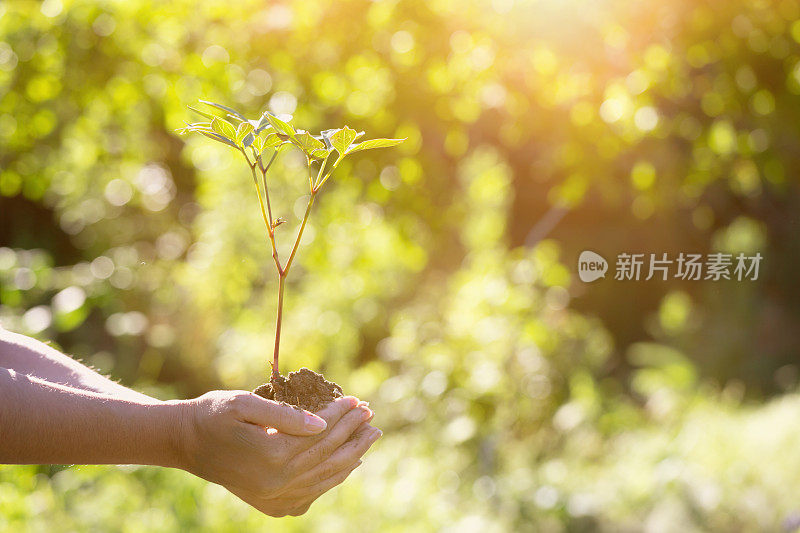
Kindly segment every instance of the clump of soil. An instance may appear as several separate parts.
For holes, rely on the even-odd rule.
[[[302,368],[297,371],[291,372],[286,376],[281,375],[267,383],[263,384],[254,390],[255,393],[267,399],[281,402],[313,412],[320,410],[330,402],[344,395],[342,389],[338,384],[326,380],[321,374],[314,372],[307,368]]]

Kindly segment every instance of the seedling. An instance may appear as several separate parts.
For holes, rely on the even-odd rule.
[[[208,121],[189,123],[179,133],[199,133],[215,141],[225,144],[242,155],[251,171],[278,279],[277,311],[274,350],[271,365],[271,377],[273,382],[279,378],[279,358],[285,282],[293,263],[314,202],[322,187],[345,158],[352,154],[371,149],[395,146],[406,139],[373,139],[355,143],[365,133],[346,127],[325,130],[316,135],[293,127],[290,121],[282,119],[266,110],[257,121],[248,119],[233,108],[217,103],[201,100],[200,102],[218,112],[225,112],[224,117],[189,106],[191,110],[204,117]],[[270,199],[268,173],[280,151],[289,146],[297,147],[305,156],[307,165],[309,193],[307,205],[296,237],[288,257],[282,262],[276,245],[280,226],[287,221],[282,217],[275,217]]]

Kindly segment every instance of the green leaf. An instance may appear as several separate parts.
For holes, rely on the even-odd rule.
[[[277,147],[275,149],[280,152],[281,151],[285,151],[288,147],[293,146],[294,146],[292,142],[287,140],[288,141],[282,141],[282,143]]]
[[[349,154],[365,150],[395,146],[405,141],[407,138],[399,139],[393,139],[379,138],[365,141],[357,144],[351,145],[347,152]]]
[[[251,145],[253,149],[257,154],[261,153],[264,147],[264,140],[261,136],[255,135],[252,140]]]
[[[196,129],[205,126],[210,127],[210,123],[191,123],[184,121],[186,127],[175,130],[180,134],[185,134],[196,131]]]
[[[265,115],[267,119],[272,126],[278,133],[282,133],[286,135],[290,138],[294,138],[295,134],[296,134],[294,129],[289,123],[285,122],[274,115],[266,111]]]
[[[256,123],[254,124],[256,133],[259,133],[266,128],[271,127],[270,120],[269,122],[268,112],[264,112],[261,117],[258,121],[252,121]]]
[[[330,129],[321,131],[321,136],[323,141],[326,145],[326,147],[330,150],[334,148],[331,139],[332,135],[340,130],[340,127],[335,129]]]
[[[238,149],[238,146],[232,141],[230,139],[220,135],[212,131],[205,130],[199,129],[194,130],[210,138],[218,141]]]
[[[204,128],[211,129],[211,122],[201,122],[191,123],[184,121],[184,124],[185,122],[187,128]]]
[[[321,141],[317,139],[308,132],[302,131],[303,132],[298,132],[292,140],[294,144],[300,148],[305,153],[309,156],[313,157],[313,155],[316,151],[321,150],[325,151],[325,144]]]
[[[274,148],[282,144],[283,140],[275,133],[269,133],[263,140],[263,148]]]
[[[203,104],[218,108],[232,114],[242,120],[246,120],[244,116],[234,109],[224,105],[218,103],[202,100],[198,100]]]
[[[363,134],[363,132],[358,132],[346,126],[331,134],[329,138],[333,146],[339,153],[342,157],[346,154],[348,149],[357,138]]]
[[[196,108],[192,106],[187,106],[189,109],[193,111],[210,120],[214,120],[212,119],[216,117],[214,115],[207,113]]]
[[[218,133],[212,129],[211,123],[191,123],[193,124],[185,123],[187,124],[185,128],[183,128],[183,132],[189,131],[199,133],[217,141],[222,142],[233,147],[238,148],[234,141],[227,137]]]
[[[218,117],[216,117],[212,120],[211,125],[212,129],[217,133],[233,141],[236,137],[236,129],[230,123],[223,119]]]
[[[249,122],[245,121],[240,123],[236,131],[235,138],[237,144],[242,144],[244,139],[251,133],[254,129],[253,125]],[[250,143],[252,143],[252,137],[249,142],[244,146],[249,146]]]

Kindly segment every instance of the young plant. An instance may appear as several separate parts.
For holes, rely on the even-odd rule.
[[[345,126],[341,128],[324,130],[318,135],[294,128],[289,121],[285,121],[266,110],[258,120],[250,120],[232,108],[218,103],[201,100],[202,104],[225,113],[224,117],[189,106],[191,110],[206,118],[204,122],[186,123],[186,127],[178,130],[182,134],[194,132],[226,145],[242,155],[251,171],[278,279],[277,316],[273,359],[271,363],[271,379],[279,378],[279,355],[285,282],[294,260],[315,199],[322,187],[345,158],[360,151],[397,145],[406,139],[373,139],[355,143],[364,134]],[[281,217],[274,217],[269,191],[268,173],[281,149],[291,145],[302,151],[306,158],[308,174],[309,198],[296,238],[285,262],[281,261],[276,243],[278,228],[287,221]],[[318,163],[318,168],[315,172],[313,166]]]

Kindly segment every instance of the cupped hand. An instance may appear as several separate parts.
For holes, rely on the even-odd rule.
[[[304,513],[319,496],[340,483],[361,463],[360,458],[382,433],[368,424],[373,415],[367,406],[353,397],[342,397],[332,402],[315,414],[290,407],[244,391],[215,391],[186,402],[188,414],[185,430],[186,470],[205,479],[222,485],[246,502],[266,514],[273,516],[298,515]]]

